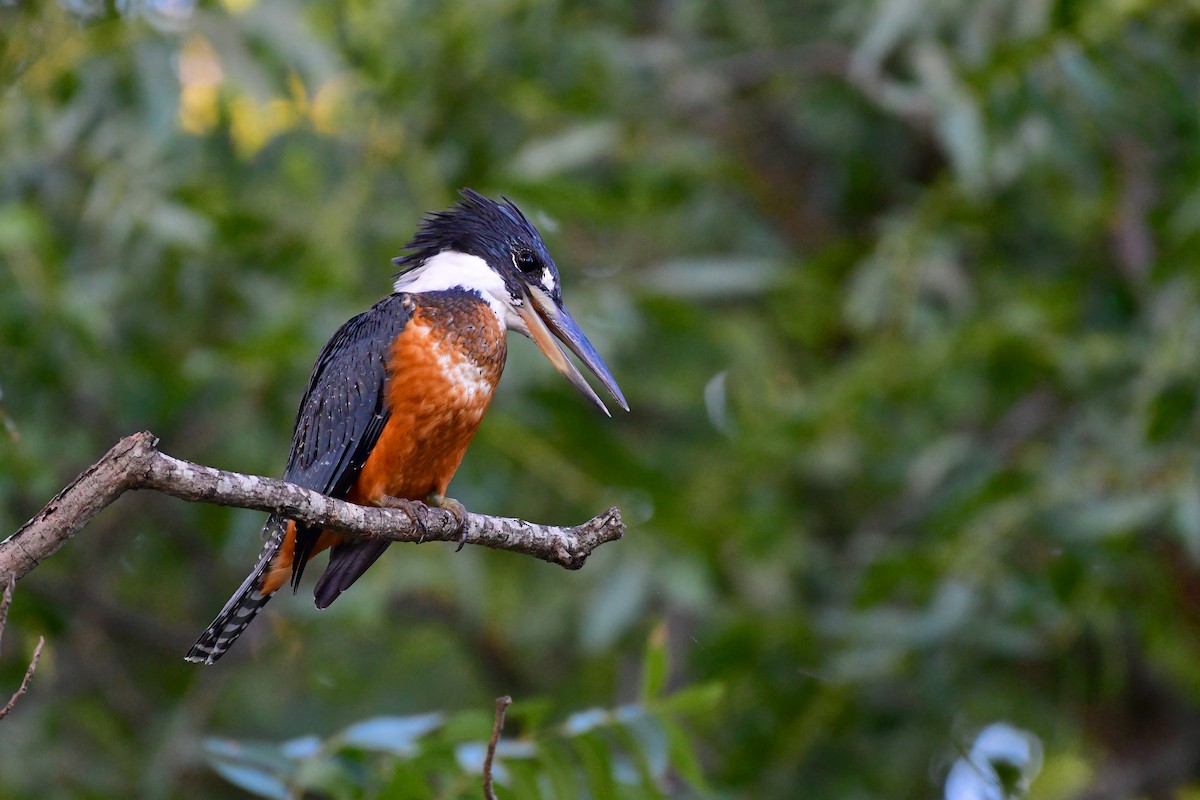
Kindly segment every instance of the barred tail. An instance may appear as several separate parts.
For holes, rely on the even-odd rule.
[[[238,638],[273,594],[273,590],[264,594],[261,590],[265,574],[271,568],[271,563],[284,541],[287,528],[286,520],[271,515],[263,529],[267,539],[254,569],[210,625],[201,635],[185,656],[186,661],[214,665]]]

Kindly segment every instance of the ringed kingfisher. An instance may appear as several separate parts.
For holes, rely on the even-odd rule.
[[[556,342],[555,337],[569,348],[625,410],[629,408],[613,376],[565,307],[557,267],[535,227],[510,200],[494,201],[465,188],[457,205],[446,211],[425,216],[403,255],[393,261],[399,269],[392,293],[343,325],[326,344],[318,358],[299,407],[284,479],[303,487],[363,505],[387,505],[419,500],[450,511],[464,524],[466,509],[445,493],[491,401],[506,360],[506,329],[530,337],[560,373],[607,415],[607,408]],[[252,572],[187,654],[187,660],[213,665],[228,649],[275,592],[288,582],[296,589],[309,559],[328,548],[330,559],[314,590],[316,607],[325,608],[354,583],[388,547],[389,540],[355,540],[271,514],[264,527],[265,544]]]

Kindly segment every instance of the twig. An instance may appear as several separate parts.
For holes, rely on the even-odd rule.
[[[495,699],[495,714],[494,723],[483,766],[483,788],[485,800],[497,800],[493,787],[493,763],[496,750],[503,730],[506,712],[512,703],[512,697],[506,695]]]
[[[44,637],[39,635],[39,641],[35,649],[33,656],[22,681],[18,689],[11,697],[7,703],[0,711],[0,720],[3,720],[13,709],[18,701],[26,692],[32,677],[38,665],[44,644]]]
[[[0,597],[0,643],[2,643],[3,633],[6,625],[9,608],[11,604],[13,592],[15,591],[15,578],[10,576],[5,583],[5,588],[2,597]]]
[[[355,538],[379,538],[404,542],[453,541],[522,553],[571,569],[579,569],[597,546],[622,538],[625,528],[615,507],[580,525],[569,527],[541,525],[517,519],[468,514],[465,531],[460,531],[451,512],[414,502],[410,510],[367,507],[337,500],[283,481],[220,470],[174,458],[157,450],[157,439],[147,431],[123,438],[99,461],[84,471],[24,526],[0,544],[0,580],[20,579],[77,533],[96,514],[128,490],[152,489],[184,500],[267,511]]]
[[[8,716],[15,706],[17,702],[26,692],[29,684],[39,662],[44,644],[44,637],[39,636],[39,640],[22,682],[6,704],[0,711],[0,721]],[[7,621],[7,617],[15,586],[15,576],[10,576],[6,583],[2,599],[0,599],[0,637],[2,637]]]

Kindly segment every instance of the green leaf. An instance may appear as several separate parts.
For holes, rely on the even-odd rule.
[[[287,757],[279,746],[260,743],[243,743],[236,740],[211,738],[204,741],[204,748],[210,763],[215,771],[230,782],[258,796],[270,798],[285,798],[289,796],[287,782],[294,770],[294,763]]]
[[[713,682],[685,688],[665,698],[661,698],[653,702],[648,710],[655,714],[668,715],[680,714],[687,715],[695,715],[709,712],[716,709],[724,695],[724,685]]]
[[[655,738],[656,726],[644,717],[639,719],[635,725],[621,725],[614,729],[615,736],[622,744],[636,772],[637,779],[636,784],[643,788],[648,796],[654,798],[664,798],[658,783],[665,773],[666,759],[666,748],[661,733]],[[634,728],[641,728],[640,732]]]
[[[686,781],[691,788],[703,797],[710,797],[712,793],[706,781],[692,742],[680,724],[670,719],[661,719],[660,723],[668,744],[668,756],[671,767]]]
[[[572,750],[560,741],[548,741],[539,746],[539,763],[542,767],[552,789],[555,800],[573,800],[580,796],[580,781],[572,757]]]
[[[287,786],[279,777],[260,767],[223,761],[214,761],[212,765],[215,771],[228,781],[252,794],[272,800],[287,800],[291,796]]]
[[[302,759],[316,756],[321,751],[323,744],[319,736],[311,735],[309,736],[301,737],[283,742],[279,747],[280,753],[290,759]]]
[[[439,738],[450,743],[477,741],[490,735],[492,727],[494,716],[476,709],[458,712],[449,716],[439,733]]]
[[[667,633],[665,621],[655,625],[648,638],[642,666],[642,686],[640,696],[643,703],[647,704],[660,696],[666,684],[669,668],[669,657],[667,649]]]
[[[379,785],[378,797],[385,798],[394,798],[425,797],[430,795],[430,789],[427,775],[428,765],[416,765],[412,760],[394,760],[386,779]]]
[[[593,800],[616,800],[617,796],[613,759],[609,747],[603,738],[594,732],[571,740],[575,752],[583,767],[589,792]]]
[[[572,714],[561,724],[560,729],[564,736],[571,737],[582,736],[598,728],[611,724],[613,715],[606,709],[594,708]]]
[[[290,782],[295,786],[301,787],[310,793],[325,794],[335,797],[353,797],[364,783],[369,770],[365,765],[344,756],[328,754],[323,756],[308,758],[299,763],[298,767]]]
[[[497,790],[498,797],[509,797],[521,800],[525,798],[537,798],[544,795],[539,789],[539,771],[536,764],[528,762],[518,761],[509,765],[508,774],[502,784],[498,775],[495,782],[508,791]]]
[[[555,705],[549,698],[540,698],[528,699],[522,698],[520,702],[515,704],[509,709],[506,719],[511,723],[515,723],[525,730],[536,730],[545,726],[555,711]],[[493,716],[487,716],[487,725],[486,730],[490,731]],[[482,715],[484,712],[471,712]]]
[[[446,718],[443,714],[435,712],[427,714],[404,717],[377,717],[360,722],[350,726],[337,735],[334,740],[337,745],[343,747],[355,747],[407,756],[415,753],[418,740],[441,726]]]

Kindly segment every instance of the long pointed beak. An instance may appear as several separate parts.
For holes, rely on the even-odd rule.
[[[520,308],[520,314],[529,329],[532,339],[552,364],[577,390],[591,401],[607,415],[611,416],[607,408],[575,366],[558,345],[554,337],[563,342],[599,380],[624,410],[629,411],[629,407],[615,380],[601,358],[568,311],[540,289],[528,287],[526,293],[527,302]]]

